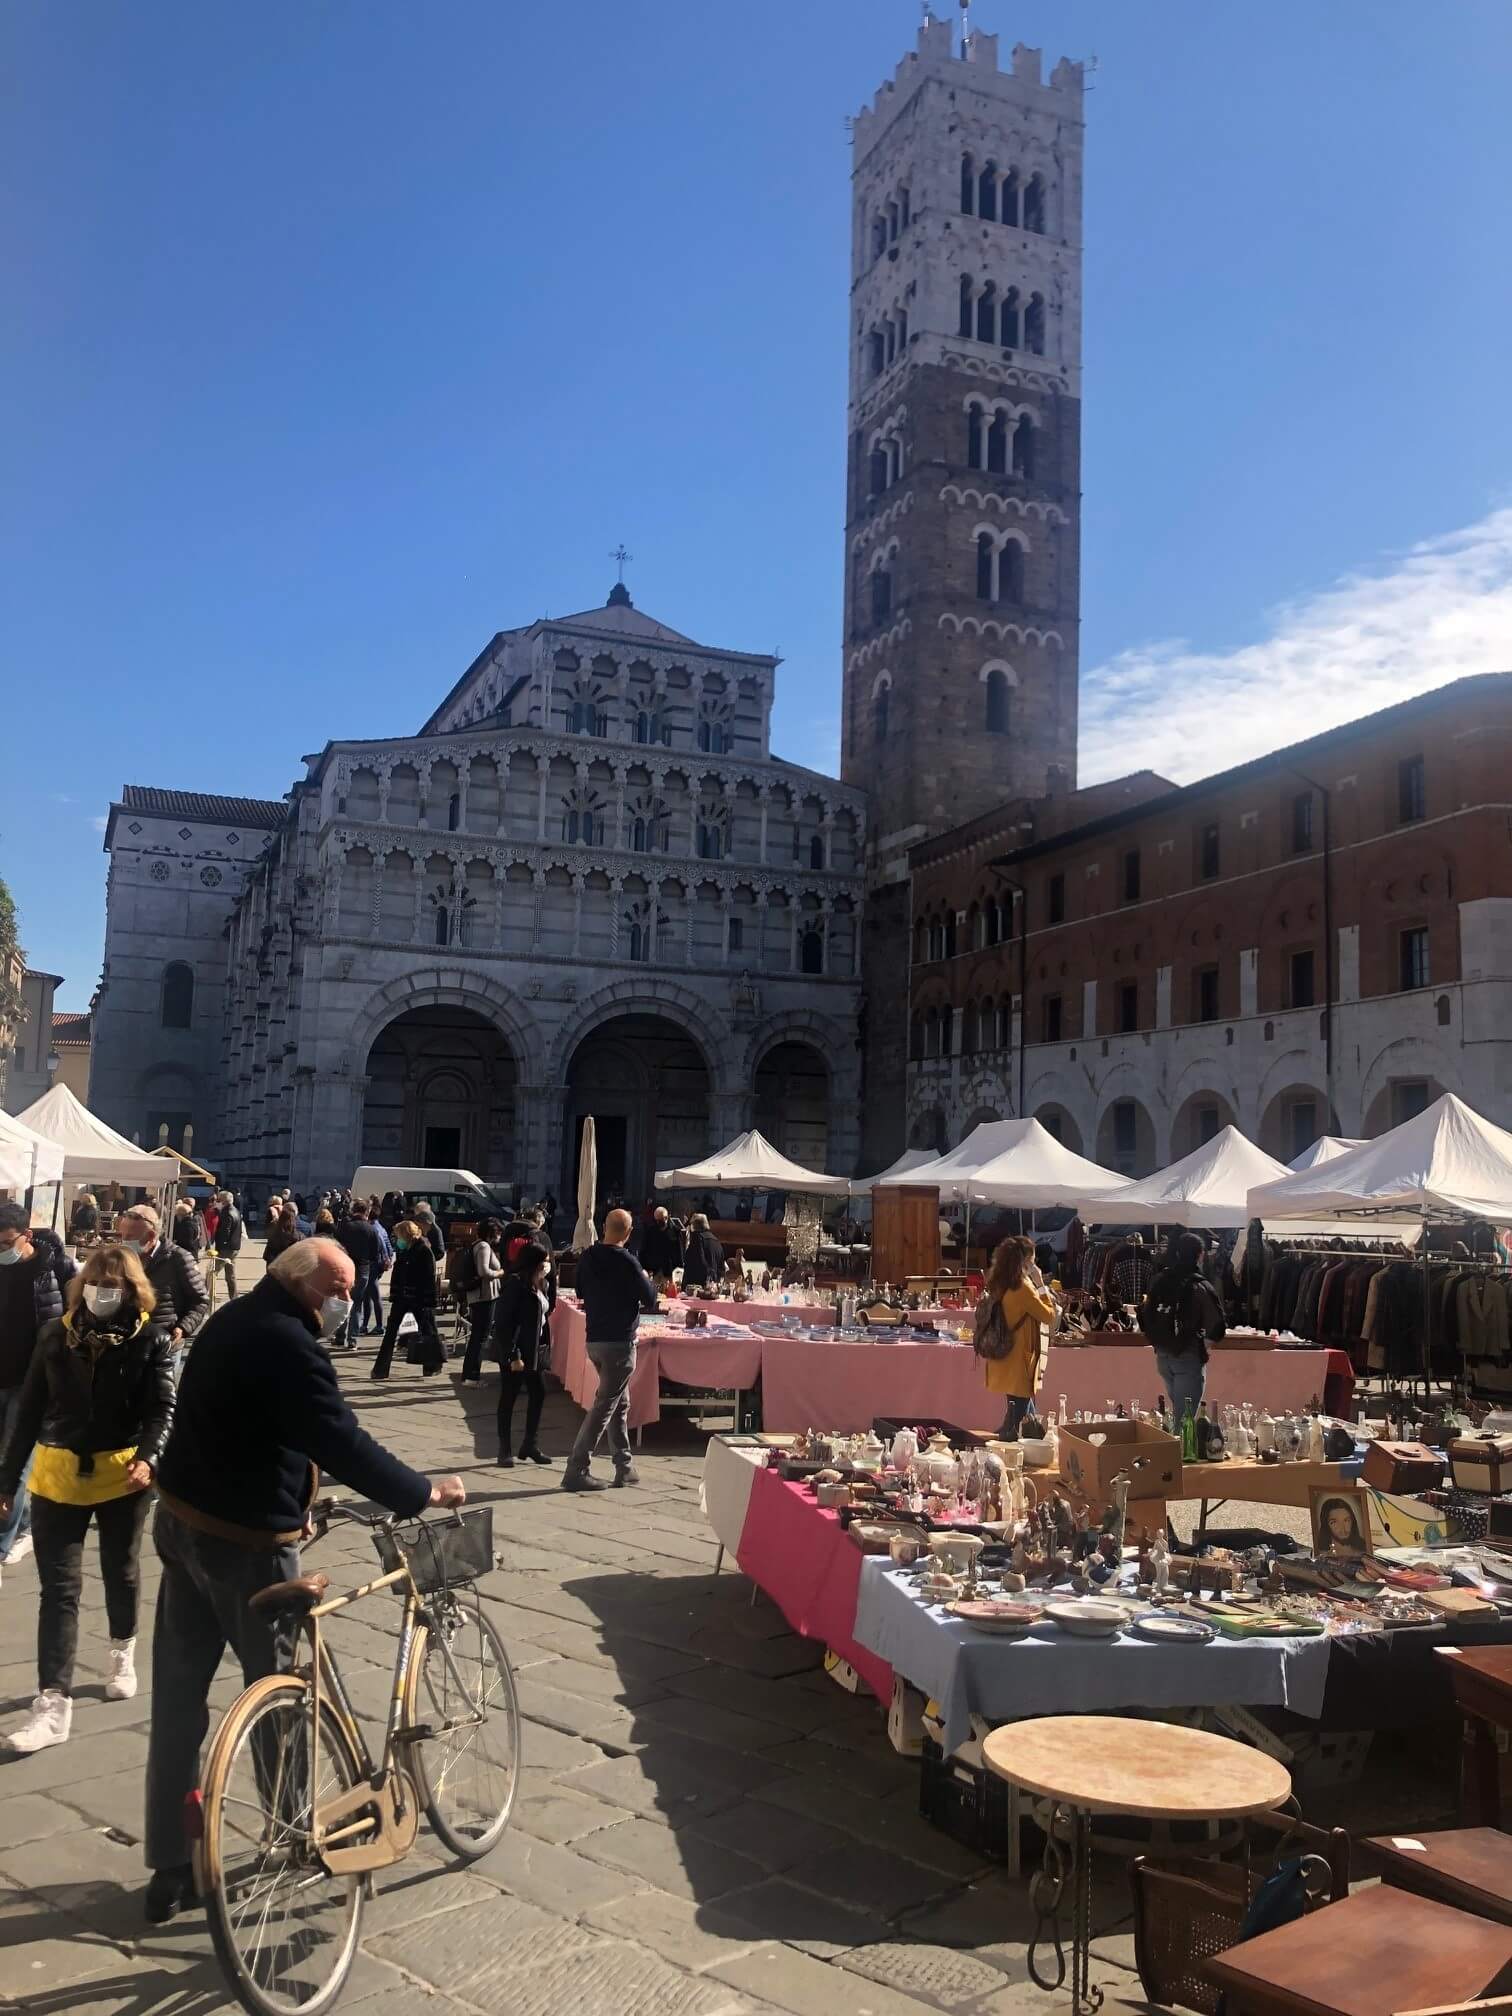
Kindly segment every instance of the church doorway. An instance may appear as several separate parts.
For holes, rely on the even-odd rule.
[[[755,1126],[779,1151],[801,1165],[816,1170],[825,1171],[828,1148],[829,1071],[823,1055],[808,1042],[790,1041],[777,1044],[760,1060],[754,1079]]]
[[[577,1163],[583,1120],[591,1113],[595,1119],[599,1171],[596,1210],[599,1214],[610,1202],[623,1202],[635,1210],[652,1194],[654,1170],[697,1160],[710,1151],[710,1091],[707,1067],[699,1049],[681,1027],[655,1014],[626,1014],[602,1024],[579,1044],[568,1066],[567,1124],[563,1139],[571,1145],[571,1159],[561,1176],[561,1196],[576,1199]]]
[[[517,1068],[512,1049],[503,1034],[481,1014],[465,1008],[439,1005],[406,1012],[387,1025],[373,1042],[365,1065],[368,1084],[363,1113],[362,1161],[378,1165],[469,1169],[486,1183],[507,1186],[520,1178],[513,1165]]]

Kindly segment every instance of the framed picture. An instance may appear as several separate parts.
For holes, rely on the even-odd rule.
[[[1316,1558],[1332,1556],[1361,1557],[1372,1553],[1368,1496],[1365,1488],[1354,1486],[1316,1486],[1309,1489],[1309,1504],[1313,1551]]]

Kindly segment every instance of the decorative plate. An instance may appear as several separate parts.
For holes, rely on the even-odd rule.
[[[1154,1643],[1198,1643],[1211,1641],[1217,1635],[1211,1627],[1195,1619],[1157,1614],[1136,1619],[1130,1627],[1136,1636]]]
[[[1041,1605],[983,1600],[962,1600],[947,1605],[948,1614],[992,1635],[1024,1636],[1040,1621],[1043,1611]]]
[[[1111,1638],[1129,1621],[1126,1611],[1120,1606],[1088,1599],[1054,1601],[1045,1606],[1045,1616],[1061,1628],[1075,1635],[1096,1638]]]

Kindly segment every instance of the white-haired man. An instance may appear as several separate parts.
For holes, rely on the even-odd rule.
[[[308,1239],[280,1254],[258,1286],[214,1315],[200,1333],[181,1379],[172,1433],[158,1466],[159,1505],[154,1534],[163,1569],[155,1615],[145,1857],[152,1874],[145,1903],[148,1919],[161,1924],[193,1898],[192,1876],[184,1829],[184,1803],[198,1781],[200,1748],[208,1725],[207,1694],[228,1643],[239,1660],[245,1682],[288,1667],[294,1642],[289,1618],[251,1611],[247,1600],[259,1590],[299,1574],[299,1539],[322,1471],[399,1515],[413,1516],[429,1504],[460,1505],[465,1491],[455,1475],[435,1483],[404,1465],[362,1429],[340,1391],[324,1340],[350,1318],[354,1271],[350,1257],[331,1239]]]

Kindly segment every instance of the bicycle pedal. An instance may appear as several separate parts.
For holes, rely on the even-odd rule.
[[[394,1740],[398,1743],[410,1743],[421,1741],[434,1740],[435,1732],[433,1725],[427,1724],[417,1724],[396,1730]]]

